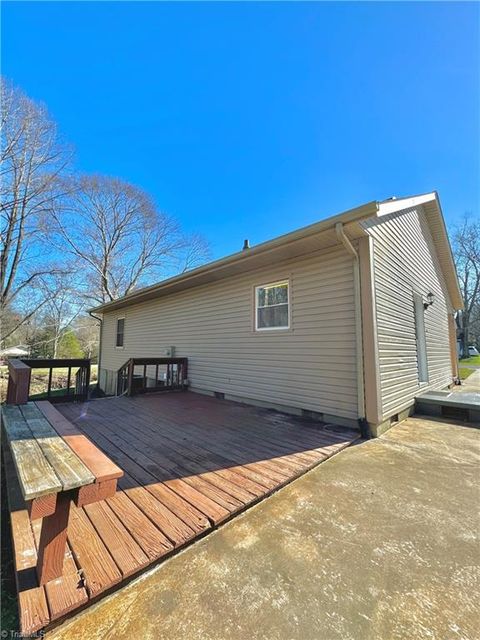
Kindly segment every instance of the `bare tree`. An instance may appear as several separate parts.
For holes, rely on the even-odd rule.
[[[48,341],[51,345],[52,358],[57,358],[59,345],[64,335],[71,330],[73,324],[81,312],[83,307],[82,305],[75,304],[75,290],[72,284],[70,277],[61,274],[56,276],[53,280],[42,279],[41,285],[45,291],[44,296],[46,302],[42,310],[42,327],[47,329]]]
[[[39,241],[39,218],[52,208],[53,203],[58,196],[58,177],[68,163],[69,155],[65,148],[59,144],[56,127],[43,105],[37,104],[2,78],[1,83],[1,143],[0,147],[1,177],[0,231],[1,235],[0,262],[0,312],[1,318],[9,310],[17,313],[17,323],[2,332],[2,342],[6,339],[41,308],[46,301],[36,286],[40,277],[49,277],[56,269],[51,266],[51,256],[46,256]]]
[[[186,240],[184,249],[180,252],[178,262],[178,272],[183,273],[199,266],[209,260],[211,253],[209,244],[204,237],[198,234],[194,234]]]
[[[462,312],[462,336],[463,354],[468,356],[468,349],[479,316],[480,298],[480,222],[472,221],[467,214],[461,223],[455,228],[453,239],[453,247],[457,271],[465,309]]]
[[[99,176],[84,176],[75,180],[74,185],[67,188],[69,195],[56,204],[53,214],[45,222],[45,232],[75,260],[81,273],[79,284],[83,296],[91,302],[105,303],[130,293],[136,288],[159,278],[178,263],[179,257],[187,251],[192,243],[182,235],[175,220],[158,212],[151,198],[139,188],[118,179]],[[190,265],[199,249],[188,256]],[[200,249],[200,239],[194,242]]]
[[[81,316],[76,319],[73,328],[86,358],[96,358],[98,354],[99,332],[99,321],[89,316]]]

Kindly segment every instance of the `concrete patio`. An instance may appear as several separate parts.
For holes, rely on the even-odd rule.
[[[473,640],[478,637],[480,603],[478,595],[478,475],[480,431],[464,426],[411,417],[379,438],[347,449],[135,582],[48,634],[52,640],[92,640],[140,637],[170,640],[216,640],[253,638],[318,640],[453,639]]]

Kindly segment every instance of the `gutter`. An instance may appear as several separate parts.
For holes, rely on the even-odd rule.
[[[358,253],[345,233],[342,221],[335,224],[335,232],[337,237],[348,253],[352,256],[353,262],[354,294],[355,318],[356,350],[357,394],[358,419],[363,437],[369,437],[368,429],[365,412],[365,396],[364,373],[363,348],[362,314],[361,303],[361,289],[359,259]]]
[[[100,388],[100,379],[101,357],[102,344],[103,324],[103,318],[96,315],[90,310],[88,312],[91,317],[99,321],[100,325],[99,338],[98,352],[97,365],[97,382],[96,387],[98,391]]]

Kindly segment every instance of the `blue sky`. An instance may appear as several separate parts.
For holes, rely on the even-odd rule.
[[[186,230],[200,232],[211,242],[214,258],[239,250],[245,237],[255,244],[370,200],[438,189],[449,225],[468,211],[479,216],[479,3],[309,3],[5,2],[2,9],[2,72],[33,98],[45,101],[65,138],[75,145],[78,170],[118,176],[141,186],[153,195],[160,209],[177,217]]]

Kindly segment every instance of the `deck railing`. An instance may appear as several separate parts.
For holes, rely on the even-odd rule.
[[[31,377],[32,369],[48,369],[48,380],[46,392],[40,395],[52,402],[85,401],[88,397],[90,378],[90,359],[10,359],[8,362],[9,376],[7,394],[7,404],[27,402],[30,397]],[[52,389],[53,371],[60,368],[67,369],[67,375],[66,388]],[[75,380],[72,379],[72,369],[77,369],[74,375]],[[38,394],[33,394],[38,398]]]
[[[117,387],[117,395],[129,395],[157,391],[178,390],[185,389],[188,384],[188,358],[176,358],[160,357],[158,358],[131,358],[118,370]]]

